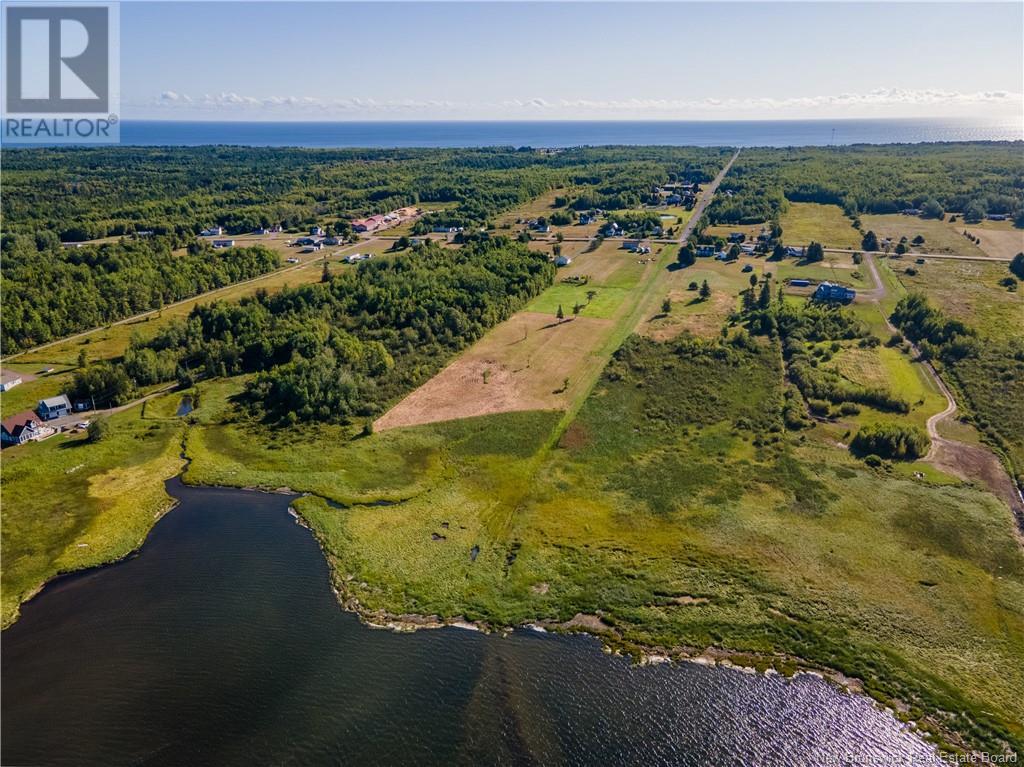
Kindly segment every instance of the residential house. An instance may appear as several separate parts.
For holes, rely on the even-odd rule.
[[[212,247],[217,248],[224,248],[233,247],[235,244],[235,240],[231,239],[216,239],[212,241]]]
[[[665,199],[666,203],[670,205],[674,205],[682,203],[682,196],[678,194],[674,193],[669,195]]]
[[[911,216],[920,216],[922,212],[920,209],[914,208],[908,208],[900,211],[902,215]]]
[[[18,385],[22,383],[22,377],[15,373],[4,372],[0,374],[0,392],[6,392]]]
[[[809,280],[805,279],[793,279],[789,280],[789,287],[808,287],[810,284]]]
[[[312,226],[308,234],[312,237],[323,237],[325,233],[322,227],[316,226]]]
[[[805,250],[803,247],[795,247],[791,246],[786,248],[786,252],[787,256],[792,257],[801,258],[804,256]]]
[[[0,425],[0,441],[6,444],[21,444],[28,441],[45,437],[54,433],[54,429],[44,425],[37,415],[31,411],[26,411],[4,419]]]
[[[728,240],[731,243],[740,243],[744,241],[746,237],[743,232],[730,232]]]
[[[554,262],[557,267],[563,267],[571,264],[572,260],[569,256],[565,255],[559,255]]]
[[[814,300],[834,302],[850,302],[855,298],[856,294],[855,290],[839,285],[828,282],[822,282],[817,287],[813,295]]]
[[[696,255],[700,257],[709,257],[714,255],[714,247],[711,245],[699,245],[696,249]]]
[[[215,237],[223,235],[224,231],[222,227],[216,226],[217,227],[212,227],[202,230],[200,234],[205,237]]]
[[[72,407],[67,395],[62,394],[57,396],[44,399],[39,402],[37,409],[38,415],[45,421],[68,415],[71,411]]]
[[[989,214],[986,216],[988,220],[997,221],[1003,221],[1009,218],[1006,214]]]

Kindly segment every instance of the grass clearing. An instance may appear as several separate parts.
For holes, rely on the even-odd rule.
[[[1018,253],[1024,252],[1024,229],[1003,229],[967,227],[967,231],[979,238],[978,247],[988,255],[999,258],[1011,259]]]
[[[911,241],[918,236],[924,237],[924,242],[919,245],[910,244],[910,251],[915,252],[945,254],[984,258],[987,254],[963,235],[964,226],[934,219],[926,219],[898,214],[890,214],[878,215],[866,214],[861,216],[862,228],[866,231],[874,231],[879,239],[890,238],[895,246],[904,235]]]
[[[171,507],[172,499],[165,493],[162,481],[177,474],[183,463],[179,456],[182,427],[178,422],[154,421],[143,418],[140,407],[110,417],[112,435],[99,443],[89,443],[83,434],[59,434],[47,440],[4,450],[2,542],[4,551],[2,617],[4,626],[15,620],[19,604],[57,574],[118,560],[139,546],[157,518]]]
[[[791,202],[779,221],[783,231],[782,238],[786,245],[804,246],[813,240],[828,247],[854,249],[860,248],[861,236],[839,206],[815,203]]]

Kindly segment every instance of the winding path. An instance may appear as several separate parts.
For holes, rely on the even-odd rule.
[[[1019,490],[996,455],[981,445],[972,445],[943,437],[938,430],[939,423],[957,413],[958,406],[953,394],[929,361],[920,360],[920,352],[916,345],[911,343],[912,352],[919,360],[947,402],[945,409],[929,417],[925,423],[930,441],[929,451],[921,460],[930,464],[967,482],[980,481],[992,492],[1007,503],[1016,518],[1019,533],[1024,534],[1024,501]],[[878,271],[875,257],[868,253],[864,260],[877,287],[861,293],[869,302],[876,304],[889,330],[894,333],[899,333],[880,304],[887,295],[887,288]]]

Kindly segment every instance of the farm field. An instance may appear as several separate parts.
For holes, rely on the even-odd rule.
[[[988,255],[1000,258],[1011,259],[1018,253],[1024,252],[1024,230],[1007,227],[1003,228],[988,227],[982,228],[967,226],[967,231],[980,239],[978,247]]]
[[[428,382],[419,387],[376,421],[377,430],[497,413],[530,410],[566,410],[582,398],[604,362],[601,353],[618,324],[624,322],[638,296],[641,283],[656,276],[657,265],[622,248],[615,242],[606,242],[594,251],[578,254],[571,265],[558,271],[556,282],[515,315],[493,329]],[[588,276],[587,284],[577,285],[560,282],[568,276]],[[574,319],[573,309],[578,303],[583,309]],[[565,320],[559,321],[556,313],[561,305]]]
[[[963,226],[933,219],[925,219],[897,214],[873,215],[867,214],[860,217],[864,231],[874,231],[880,240],[884,238],[891,238],[894,245],[905,235],[910,242],[919,235],[925,239],[921,245],[910,244],[910,252],[936,253],[985,258],[986,253],[963,235]]]
[[[851,249],[859,249],[861,241],[861,236],[839,206],[814,203],[791,202],[781,217],[782,239],[786,245],[804,246],[813,241],[818,242],[828,247]]]
[[[889,264],[906,290],[922,292],[937,306],[954,318],[960,319],[983,334],[996,337],[1018,336],[1024,338],[1024,293],[1008,291],[999,281],[1010,274],[1005,262],[987,263],[979,261],[928,260],[921,266],[904,259],[897,261],[889,258]],[[917,272],[912,275],[905,271],[910,266]]]

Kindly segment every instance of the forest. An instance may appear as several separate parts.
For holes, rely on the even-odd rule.
[[[710,223],[757,223],[778,218],[789,202],[811,202],[839,205],[851,217],[864,213],[894,213],[912,207],[936,218],[946,212],[960,212],[968,221],[981,219],[989,213],[1012,216],[1017,226],[1024,227],[1024,152],[1018,143],[958,143],[878,146],[868,145],[744,150],[732,168],[725,187],[734,194],[717,196],[708,212]]]
[[[72,395],[117,404],[138,387],[176,379],[185,386],[204,378],[252,373],[243,398],[254,414],[283,425],[310,420],[350,423],[355,419],[377,415],[390,402],[433,375],[450,355],[478,339],[487,329],[505,319],[553,281],[554,267],[546,257],[506,238],[479,237],[456,251],[429,241],[391,259],[368,261],[317,284],[285,289],[271,296],[262,291],[237,303],[221,301],[196,306],[187,319],[170,324],[149,342],[134,341],[121,363],[97,363],[76,375]]]
[[[121,240],[91,247],[63,248],[51,232],[4,236],[2,244],[2,271],[0,275],[4,352],[11,353],[175,302],[219,287],[263,274],[279,267],[279,255],[263,246],[215,249],[206,244],[194,243],[182,252],[173,252],[180,243],[173,235]]]

